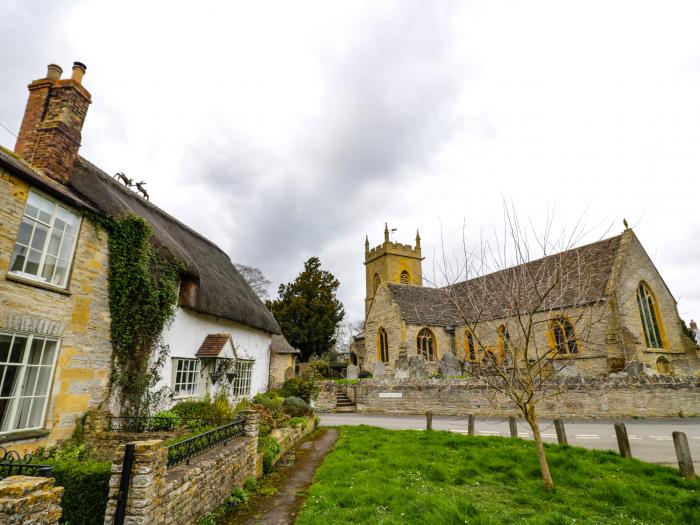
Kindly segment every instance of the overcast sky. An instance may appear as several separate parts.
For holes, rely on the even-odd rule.
[[[443,231],[448,248],[459,247],[464,220],[470,243],[500,228],[503,199],[513,201],[520,216],[539,224],[553,208],[558,228],[570,227],[583,214],[592,230],[585,240],[620,233],[624,217],[631,224],[679,302],[680,315],[687,320],[700,315],[700,1],[512,1],[290,2],[62,1],[0,0],[0,122],[16,135],[26,102],[28,81],[44,76],[47,63],[58,63],[68,75],[74,59],[88,65],[84,83],[94,97],[83,132],[81,154],[111,174],[120,171],[146,183],[153,202],[213,240],[236,261],[259,267],[276,286],[295,277],[308,257],[315,254],[341,281],[341,298],[351,319],[362,317],[364,292],[364,236],[379,245],[386,220],[399,242],[411,242],[420,228],[428,274]],[[13,149],[15,138],[0,127],[0,144]]]

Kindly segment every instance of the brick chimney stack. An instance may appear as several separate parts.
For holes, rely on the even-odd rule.
[[[15,148],[15,153],[41,172],[62,183],[67,183],[73,171],[81,141],[81,131],[92,96],[81,84],[86,69],[85,65],[75,61],[71,78],[61,79],[62,68],[52,63],[48,67],[46,77],[32,82],[28,85],[29,95],[24,116]]]

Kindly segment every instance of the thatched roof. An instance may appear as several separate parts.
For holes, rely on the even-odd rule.
[[[153,230],[152,242],[156,246],[184,263],[186,267],[187,279],[196,283],[192,294],[184,306],[198,312],[233,321],[274,334],[281,334],[280,327],[270,312],[235,268],[227,254],[209,240],[116,181],[104,172],[83,158],[79,158],[69,184],[101,213],[117,218],[132,214],[144,218]]]
[[[611,276],[622,236],[614,237],[496,272],[441,288],[435,288],[387,283],[388,292],[400,308],[402,317],[408,324],[419,325],[450,326],[464,324],[466,320],[479,322],[510,317],[523,308],[529,311],[546,311],[586,305],[603,300],[606,296],[606,286]],[[538,301],[538,293],[546,298],[542,301]]]
[[[271,353],[278,354],[295,354],[299,355],[301,354],[300,350],[293,348],[286,339],[283,335],[273,335],[270,347]]]

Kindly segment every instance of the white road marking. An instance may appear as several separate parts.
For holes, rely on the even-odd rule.
[[[689,436],[689,439],[700,439],[700,436]]]
[[[488,435],[499,435],[501,434],[500,431],[485,431],[481,430],[480,432],[479,430],[479,434]]]
[[[555,438],[556,436],[556,434],[554,434],[542,433],[541,435],[542,437],[551,438]]]
[[[659,441],[669,441],[673,438],[666,436],[650,436],[648,437]]]
[[[641,440],[644,438],[633,436],[628,436],[628,439],[631,440]]]
[[[600,439],[600,436],[598,435],[575,435],[576,439]]]

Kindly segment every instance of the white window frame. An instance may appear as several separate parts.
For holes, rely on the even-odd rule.
[[[236,399],[252,396],[252,383],[253,371],[255,360],[251,359],[243,359],[237,358],[235,361],[234,370],[236,374],[231,390],[232,396]],[[249,373],[245,378],[241,374],[244,369]]]
[[[21,228],[25,218],[29,221],[37,223],[47,228],[46,238],[42,247],[38,268],[36,275],[22,271],[8,271],[9,274],[18,276],[24,279],[34,281],[54,287],[63,289],[67,288],[70,277],[79,234],[82,223],[82,219],[79,213],[55,199],[37,190],[30,188],[19,228]],[[55,227],[55,222],[59,209],[72,215],[77,219],[73,241],[66,264],[66,271],[63,281],[59,283],[52,282],[53,276],[48,280],[43,277],[48,249]],[[42,220],[38,217],[27,216],[27,206],[32,195],[54,204],[51,216],[48,222]],[[63,231],[57,251],[56,260],[57,262],[67,235]],[[19,229],[13,248],[9,268],[11,268],[14,261],[14,254],[19,242]],[[32,233],[27,245],[27,258],[31,249]],[[24,267],[26,268],[27,261],[25,257]],[[56,270],[54,266],[54,276]]]
[[[202,370],[201,362],[198,358],[184,357],[172,357],[172,381],[173,399],[185,399],[198,397],[201,384],[200,378]],[[178,373],[183,374],[188,374],[193,373],[194,383],[187,381],[178,383]],[[182,362],[196,365],[194,370],[179,370],[179,364]],[[192,393],[187,392],[183,393],[181,389],[179,394],[178,392],[178,384],[185,385],[192,385]]]
[[[28,364],[29,357],[34,340],[36,338],[44,340],[44,346],[47,341],[54,341],[56,345],[47,384],[43,410],[41,416],[39,426],[16,428],[12,428],[0,431],[0,435],[5,435],[17,432],[43,429],[45,425],[46,416],[52,396],[53,383],[55,372],[57,359],[61,346],[61,339],[47,335],[13,331],[6,331],[2,330],[0,334],[12,337],[10,344],[10,353],[16,336],[27,338],[23,351],[21,366],[18,375],[17,383],[19,391],[14,395],[9,397],[11,403],[11,408],[9,414],[9,421],[13,422],[16,417],[18,408],[20,404],[18,399],[29,397],[35,398],[38,396],[19,396],[26,377],[27,370],[32,366],[38,366]],[[17,365],[17,363],[9,363],[9,361],[3,361],[0,365],[0,389],[3,385],[8,367]],[[38,376],[33,388],[35,393],[38,382]],[[1,430],[4,418],[0,422],[0,428]],[[42,346],[42,357],[44,349]],[[8,360],[10,355],[8,351]]]

